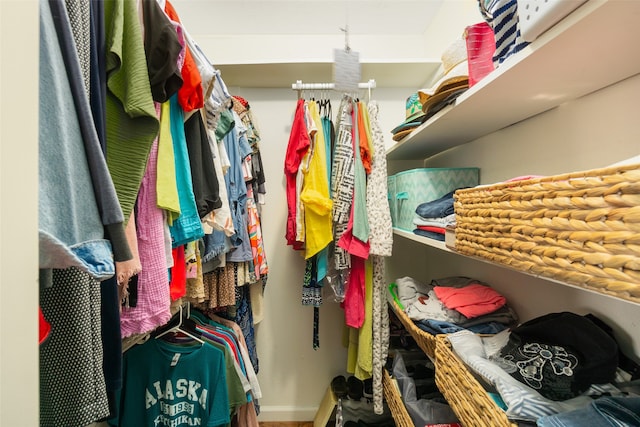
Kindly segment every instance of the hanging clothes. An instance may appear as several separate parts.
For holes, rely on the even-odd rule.
[[[40,92],[39,115],[40,119],[39,127],[39,267],[43,269],[76,267],[100,280],[110,278],[115,272],[111,243],[105,238],[100,208],[103,208],[104,218],[112,221],[114,238],[118,227],[123,231],[117,207],[112,211],[107,211],[109,204],[103,199],[104,206],[99,206],[95,193],[101,186],[96,175],[96,181],[92,180],[90,164],[87,160],[87,152],[93,152],[94,167],[104,162],[95,130],[91,141],[83,137],[83,126],[88,128],[92,120],[84,90],[77,94],[87,107],[85,113],[79,115],[70,93],[74,93],[66,69],[49,2],[41,6]],[[63,6],[57,11],[62,18],[67,15]],[[105,174],[105,189],[110,182],[109,177]],[[84,125],[82,119],[90,120]],[[69,201],[61,205],[60,200]],[[125,238],[124,247],[128,250]],[[73,63],[70,57],[69,64]]]
[[[176,171],[176,162],[173,138],[171,134],[171,121],[170,104],[168,101],[161,104],[160,127],[158,143],[158,178],[156,184],[157,201],[158,207],[162,209],[166,212],[168,225],[171,226],[175,220],[179,218],[180,214],[180,199],[178,191],[178,181]]]
[[[370,174],[367,183],[366,202],[369,227],[370,254],[384,256],[392,256],[393,235],[389,203],[387,196],[388,192],[387,183],[387,165],[383,135],[378,120],[379,105],[374,101],[370,101],[368,107],[368,118],[371,137],[373,154]]]
[[[202,218],[214,210],[221,207],[222,203],[219,197],[218,181],[215,170],[210,146],[206,129],[201,114],[198,112],[189,117],[184,124],[184,129],[188,155],[194,195],[195,197],[199,218]]]
[[[242,155],[247,151],[241,150],[242,135],[238,132],[237,125],[232,112],[226,110],[221,114],[229,115],[235,124],[231,130],[223,139],[224,145],[230,161],[230,168],[228,172],[225,176],[225,180],[229,197],[235,232],[231,237],[231,242],[234,249],[227,254],[227,261],[240,262],[251,260],[252,256],[251,247],[248,233],[246,204],[247,196],[247,189],[242,170]]]
[[[191,241],[201,238],[204,234],[198,213],[194,195],[185,133],[184,128],[184,113],[178,102],[177,95],[173,95],[169,102],[171,133],[173,143],[178,194],[180,205],[180,216],[172,223],[170,228],[173,246],[179,246]]]
[[[144,28],[144,46],[149,74],[149,79],[153,100],[160,103],[165,102],[183,86],[183,80],[177,60],[179,55],[183,54],[184,47],[173,24],[155,0],[142,0],[142,13]]]
[[[230,422],[229,404],[226,378],[225,361],[223,352],[209,343],[187,346],[172,344],[159,339],[150,340],[127,351],[124,356],[124,384],[120,402],[120,412],[117,420],[110,420],[111,425],[122,427],[133,427],[158,425],[224,425]]]
[[[316,102],[308,103],[310,116],[314,123],[316,129],[321,130],[314,133],[312,139],[312,153],[309,164],[309,168],[304,177],[304,181],[300,199],[304,205],[305,219],[305,258],[310,258],[326,247],[333,240],[331,211],[333,206],[330,197],[327,178],[326,163],[327,154],[323,131]]]
[[[107,162],[126,221],[133,209],[145,170],[150,148],[158,132],[159,124],[152,98],[138,14],[134,2],[122,0],[104,2],[107,54],[106,64],[107,86],[106,108],[107,122]]]
[[[305,121],[305,110],[304,106],[305,102],[303,99],[299,99],[297,103],[286,153],[284,169],[286,180],[286,190],[288,210],[286,229],[285,235],[288,245],[292,245],[294,249],[301,249],[304,243],[296,240],[296,220],[298,200],[296,192],[296,178],[303,158],[309,149],[311,143]]]
[[[39,368],[40,374],[40,426],[47,427],[67,426],[82,427],[109,416],[110,412],[103,370],[103,350],[100,332],[100,282],[76,268],[53,270],[52,287],[40,290],[40,301],[44,316],[51,324],[51,333],[47,341],[40,346]]]
[[[383,135],[379,125],[378,118],[379,106],[374,100],[368,103],[368,114],[373,154],[371,171],[367,185],[367,215],[370,226],[370,233],[369,238],[371,259],[373,264],[373,287],[372,292],[373,338],[372,342],[373,354],[373,395],[374,412],[381,415],[384,409],[383,400],[382,369],[383,361],[387,358],[389,343],[389,316],[386,304],[386,289],[384,257],[392,255],[393,236],[388,198],[387,177],[387,167]]]
[[[121,329],[123,337],[148,332],[167,322],[171,316],[169,308],[170,298],[169,280],[165,253],[164,234],[164,216],[162,210],[157,207],[155,186],[157,170],[157,139],[152,145],[146,172],[142,181],[136,207],[138,246],[142,268],[138,276],[138,288],[144,292],[138,292],[138,300],[135,307],[123,307],[121,315]]]
[[[331,196],[333,203],[334,241],[338,241],[347,229],[353,201],[354,187],[354,154],[352,138],[352,101],[350,97],[343,96],[339,109],[338,134],[336,140],[332,166],[331,185]],[[350,267],[350,260],[346,250],[335,244],[334,260],[336,270],[343,270]]]
[[[191,112],[204,107],[204,99],[202,85],[202,78],[188,46],[185,46],[184,63],[181,72],[183,83],[178,92],[178,101],[188,118]],[[165,0],[165,12],[170,19],[178,23],[182,23],[173,5],[167,0]]]

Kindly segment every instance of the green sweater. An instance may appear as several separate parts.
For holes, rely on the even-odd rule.
[[[107,91],[106,104],[106,112],[107,162],[126,221],[130,217],[145,170],[147,159],[151,145],[158,132],[159,124],[152,97],[141,31],[135,1],[131,0],[109,0],[104,2],[105,10]]]

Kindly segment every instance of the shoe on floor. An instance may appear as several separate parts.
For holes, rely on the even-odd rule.
[[[344,376],[340,375],[333,378],[331,382],[331,388],[334,394],[338,399],[342,399],[346,398],[348,394],[348,390],[347,381]]]
[[[352,400],[359,401],[363,396],[363,390],[364,386],[362,381],[354,376],[350,376],[347,380],[348,397]]]

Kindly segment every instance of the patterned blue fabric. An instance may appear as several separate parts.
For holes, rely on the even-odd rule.
[[[466,329],[474,333],[481,334],[495,334],[506,329],[506,325],[496,322],[488,322],[479,324],[465,328],[455,324],[448,322],[429,319],[415,321],[416,326],[417,326],[424,331],[434,335],[441,334],[447,334],[457,332]]]
[[[546,417],[540,418],[537,422],[538,427],[576,427],[580,426],[601,427],[610,427],[615,426],[620,427],[640,425],[640,397],[603,397],[592,402],[587,406],[581,409]]]
[[[506,60],[510,56],[526,47],[529,43],[523,40],[521,35],[517,10],[517,0],[480,0],[481,4],[481,11],[488,24],[492,27],[495,37],[496,49],[493,57],[493,61],[496,68]]]
[[[242,160],[237,129],[234,127],[228,134],[224,136],[223,141],[230,163],[230,168],[227,174],[225,174],[225,182],[229,199],[235,232],[231,237],[232,246],[236,249],[227,254],[227,261],[238,262],[252,261],[252,252],[248,233],[246,204],[247,196],[247,190],[242,169]]]

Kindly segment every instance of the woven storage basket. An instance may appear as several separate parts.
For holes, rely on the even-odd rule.
[[[433,360],[435,356],[436,341],[435,336],[420,329],[415,324],[397,304],[394,300],[389,302],[396,315],[402,323],[405,328],[411,335],[422,350],[429,358]]]
[[[636,302],[640,302],[640,164],[581,172],[456,191],[454,201],[457,222],[455,247],[458,252],[487,259],[528,273],[558,280]]]
[[[504,411],[499,408],[452,350],[446,335],[437,335],[437,344],[435,352],[436,367],[435,376],[436,384],[462,423],[466,427],[516,427],[508,419]]]
[[[414,424],[403,403],[401,395],[396,383],[391,378],[387,370],[383,368],[383,390],[384,396],[392,414],[396,426],[403,427],[413,427]]]

